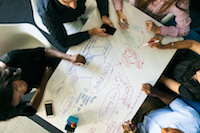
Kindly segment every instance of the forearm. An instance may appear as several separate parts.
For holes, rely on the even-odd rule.
[[[56,58],[63,59],[71,61],[71,55],[61,52],[60,51],[49,48],[45,48],[45,56],[53,58]]]
[[[68,47],[79,44],[80,43],[90,38],[88,31],[80,32],[70,35],[69,36],[64,26],[63,27],[63,23],[59,22],[52,21],[44,18],[43,17],[43,21],[48,29],[50,33],[54,38],[58,44],[65,48]]]
[[[167,105],[169,105],[176,97],[174,95],[170,94],[164,92],[158,91],[157,95],[155,97],[159,98],[161,101]]]
[[[109,16],[108,7],[108,3],[109,5],[108,0],[96,0],[98,8],[100,12],[101,17],[102,16],[106,15],[104,16]]]
[[[152,87],[149,83],[146,83],[142,85],[142,89],[140,89],[146,93],[144,94],[148,94],[147,95],[159,98],[161,101],[167,105],[171,103],[175,98],[175,96],[171,94],[161,91],[158,90]]]
[[[50,69],[49,67],[45,69],[41,82],[38,89],[37,90],[30,102],[30,106],[36,110],[37,110],[40,104],[46,87],[46,85],[52,73],[51,67]]]
[[[30,102],[30,106],[36,110],[37,110],[40,104],[45,90],[46,84],[48,82],[44,82],[46,83],[41,84],[35,93]]]
[[[89,32],[88,31],[76,33],[77,34],[68,35],[65,33],[63,33],[63,34],[58,31],[58,33],[52,33],[52,37],[53,35],[55,39],[62,47],[68,47],[72,46],[77,45],[90,38]]]
[[[123,0],[112,0],[113,3],[116,11],[121,10],[122,11],[123,4]]]
[[[122,10],[117,10],[118,17],[119,16],[124,13],[122,11]]]
[[[186,40],[182,41],[174,42],[173,44],[171,43],[164,45],[162,45],[161,49],[189,49],[197,53],[198,54],[200,54],[200,43],[193,40]]]
[[[176,93],[180,95],[179,88],[181,84],[174,80],[166,77],[162,76],[160,80],[160,82],[164,84],[166,86],[171,90]]]

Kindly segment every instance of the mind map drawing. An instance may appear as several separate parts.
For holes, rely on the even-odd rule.
[[[98,116],[98,120],[95,124],[101,123],[107,126],[106,133],[110,132],[115,133],[121,132],[121,123],[117,123],[113,120],[118,117],[123,117],[122,120],[125,120],[127,116],[131,115],[132,110],[137,102],[137,100],[141,94],[137,92],[130,82],[129,77],[125,74],[115,70],[115,67],[120,67],[114,65],[116,61],[118,62],[122,62],[123,66],[130,69],[132,65],[136,65],[132,68],[142,69],[144,62],[144,56],[142,51],[139,47],[143,41],[145,35],[141,34],[140,36],[135,36],[135,33],[127,39],[128,41],[123,40],[121,36],[120,40],[124,43],[123,49],[118,49],[119,53],[122,53],[120,57],[115,59],[117,61],[109,60],[108,56],[109,57],[111,50],[114,46],[111,42],[107,37],[97,37],[93,39],[88,40],[85,44],[78,52],[86,57],[87,63],[84,67],[77,67],[70,62],[66,68],[65,77],[56,85],[52,94],[52,98],[55,99],[61,95],[64,88],[72,88],[72,91],[65,95],[60,105],[59,110],[59,116],[62,118],[68,116],[74,109],[79,112],[83,111],[87,111]],[[98,93],[108,90],[107,94],[104,94],[105,98],[98,110],[87,109],[98,101]],[[127,115],[121,116],[120,115],[119,105],[127,110]],[[141,28],[137,28],[135,24],[132,29],[136,32],[141,32]],[[91,127],[88,132],[95,133],[97,129],[95,127]],[[79,82],[83,81],[87,84],[80,87]],[[112,128],[108,125],[111,125],[116,128]],[[115,86],[110,86],[111,82]],[[130,40],[134,40],[132,44]],[[116,54],[113,55],[116,56]]]
[[[118,17],[114,8],[113,4],[109,4],[109,8],[113,13],[109,18],[113,23],[117,30],[113,36],[102,37],[92,36],[91,38],[76,46],[72,46],[67,52],[69,54],[75,54],[79,53],[85,57],[87,61],[86,65],[82,66],[76,66],[68,61],[62,60],[49,80],[42,103],[46,100],[53,100],[54,104],[55,117],[50,119],[46,118],[44,106],[40,106],[37,115],[38,115],[62,131],[66,133],[65,127],[67,118],[70,116],[78,117],[79,121],[75,133],[119,133],[123,132],[121,125],[125,120],[131,120],[146,97],[146,96],[141,90],[141,86],[145,81],[154,85],[160,75],[175,52],[172,50],[166,52],[162,52],[156,49],[153,49],[147,46],[143,48],[142,44],[147,42],[154,35],[146,30],[145,25],[146,20],[156,21],[138,10],[125,2],[123,4],[123,12],[126,13],[129,24],[129,29],[123,29],[117,24]],[[94,27],[98,27],[102,25],[101,19],[99,16],[99,11],[95,9],[87,21],[82,30],[85,31]],[[166,40],[168,41],[174,40],[171,38]],[[150,70],[152,74],[148,74]],[[143,16],[138,18],[138,15]]]

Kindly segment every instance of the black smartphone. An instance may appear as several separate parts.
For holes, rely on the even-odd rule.
[[[49,101],[45,101],[45,107],[47,119],[48,118],[54,117],[54,113],[53,104],[52,100],[47,100]]]
[[[110,35],[113,35],[115,33],[116,29],[117,28],[112,27],[108,26],[110,25],[104,24],[100,27],[103,28],[107,29],[106,30],[105,34],[106,33]]]

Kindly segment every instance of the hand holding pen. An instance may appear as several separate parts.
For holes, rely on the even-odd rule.
[[[159,49],[160,49],[164,46],[160,43],[160,40],[156,38],[152,38],[146,43],[142,45],[145,46],[150,46],[151,48],[155,47]]]
[[[121,10],[118,10],[117,12],[119,20],[119,24],[121,27],[126,29],[130,27],[128,27],[129,25],[127,21],[127,18],[126,17]]]

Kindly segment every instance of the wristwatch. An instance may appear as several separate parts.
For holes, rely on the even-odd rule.
[[[174,48],[174,43],[173,42],[169,43],[171,44],[171,48]]]

